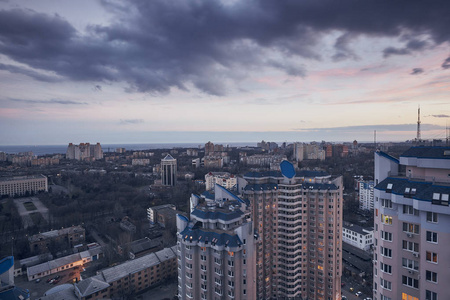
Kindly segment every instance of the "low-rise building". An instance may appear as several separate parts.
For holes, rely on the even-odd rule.
[[[77,267],[96,260],[102,256],[102,251],[101,247],[97,247],[89,250],[74,254],[63,257],[27,268],[27,276],[29,281],[44,277],[53,274],[69,269]]]
[[[167,204],[148,208],[147,213],[148,218],[151,224],[158,224],[164,228],[175,227],[176,225],[176,214],[184,214],[183,212],[176,210],[175,205],[171,204]]]
[[[0,196],[7,196],[11,197],[16,196],[22,196],[35,193],[42,192],[48,192],[48,183],[46,175],[36,175],[34,176],[8,177],[0,178]]]
[[[30,250],[34,253],[47,253],[52,245],[62,245],[67,247],[65,248],[71,248],[77,244],[81,244],[85,242],[85,229],[80,226],[72,226],[72,227],[60,229],[61,230],[54,230],[34,235],[28,238],[29,242]]]
[[[344,224],[343,229],[343,242],[347,243],[362,250],[366,251],[370,250],[373,244],[373,228],[364,228],[358,225],[354,224]]]
[[[237,182],[237,178],[233,175],[227,172],[210,172],[205,175],[205,178],[206,190],[213,190],[215,186],[215,184],[218,184],[228,189],[232,189],[236,184]]]

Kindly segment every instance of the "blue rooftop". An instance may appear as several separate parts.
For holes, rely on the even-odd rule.
[[[293,164],[286,160],[285,160],[280,163],[280,167],[282,175],[286,177],[291,179],[291,178],[295,177],[296,173]]]
[[[220,233],[212,231],[206,231],[200,228],[194,228],[187,226],[180,234],[184,240],[188,240],[191,242],[203,242],[206,244],[211,243],[212,245],[232,247],[241,247],[242,243],[238,235],[231,235],[227,233]]]
[[[395,162],[395,163],[399,163],[399,160],[396,158],[382,151],[377,151],[376,153],[379,155],[388,159]]]
[[[427,146],[418,146],[416,147],[412,147],[406,151],[400,156],[403,157],[415,157],[420,158],[441,159],[450,159],[450,147]]]
[[[191,215],[193,215],[199,218],[204,219],[212,219],[210,220],[218,219],[226,221],[232,220],[238,218],[243,215],[243,212],[239,209],[237,209],[233,211],[226,211],[228,212],[220,211],[205,211],[198,209],[194,209],[191,213]]]

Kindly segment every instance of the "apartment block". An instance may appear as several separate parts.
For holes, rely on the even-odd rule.
[[[355,224],[343,224],[343,242],[344,242],[360,249],[366,251],[370,250],[373,244],[373,228],[364,228]]]
[[[372,181],[365,181],[361,180],[359,181],[358,182],[358,192],[359,208],[363,210],[373,210],[374,208],[374,196],[373,192],[374,188],[374,182]]]
[[[450,185],[450,147],[422,147],[411,147],[397,159],[381,151],[375,152],[375,176],[374,203],[375,227],[374,236],[375,240],[374,261],[374,299],[391,300],[435,300],[450,299],[450,290],[446,284],[450,279],[450,269],[448,265],[450,242],[450,209],[449,205]]]
[[[235,186],[237,182],[237,178],[233,175],[227,172],[210,172],[205,175],[205,180],[206,190],[213,190],[215,186],[215,184],[219,184],[227,189],[231,189]]]
[[[46,175],[37,175],[34,176],[10,177],[0,178],[0,196],[7,196],[11,197],[16,196],[23,196],[27,194],[31,194],[41,192],[43,191],[46,192],[48,191],[48,183]]]
[[[342,177],[333,178],[323,172],[305,171],[296,171],[291,163],[283,160],[280,165],[280,171],[260,172],[253,172],[245,174],[243,178],[248,184],[239,184],[239,189],[250,202],[256,238],[255,245],[256,271],[255,281],[256,285],[256,294],[254,299],[322,299],[330,300],[340,299],[341,295],[342,249],[341,234],[342,228],[342,194],[343,186]]]
[[[216,184],[214,198],[202,201],[200,197],[191,197],[191,203],[192,209],[190,219],[180,215],[177,216],[177,224],[178,288],[179,299],[249,299],[255,299],[255,284],[254,235],[248,203],[221,186]]]
[[[66,153],[66,158],[68,159],[83,160],[98,160],[103,158],[103,151],[101,146],[99,142],[94,145],[89,144],[91,143],[81,143],[78,145],[74,145],[73,143],[69,143]]]

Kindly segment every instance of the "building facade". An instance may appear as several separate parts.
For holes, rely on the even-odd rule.
[[[332,178],[319,172],[305,171],[297,174],[292,164],[284,160],[280,165],[281,172],[254,172],[246,174],[244,178],[248,183],[238,187],[250,202],[252,210],[252,220],[254,224],[256,240],[255,246],[256,266],[256,294],[254,299],[319,299],[334,300],[341,299],[341,275],[342,245],[341,241],[342,221],[342,177]]]
[[[67,228],[45,232],[30,236],[28,239],[31,252],[36,253],[44,253],[48,252],[50,247],[60,245],[66,248],[70,248],[76,245],[81,244],[85,242],[85,229],[80,226],[73,226]]]
[[[32,194],[40,192],[48,192],[48,181],[46,175],[37,175],[35,176],[12,177],[4,178],[0,178],[0,196],[7,196],[11,197],[16,196],[23,196],[28,194]]]
[[[370,250],[373,244],[373,228],[364,228],[360,226],[353,224],[347,224],[349,225],[343,224],[343,242],[344,242],[360,249],[366,251]]]
[[[174,186],[176,185],[177,175],[177,160],[173,158],[170,154],[167,154],[166,157],[161,160],[161,175],[162,185],[170,186]]]
[[[374,182],[372,181],[365,181],[362,180],[358,181],[358,188],[359,192],[358,194],[359,204],[359,208],[363,210],[373,210],[374,208],[374,196],[373,192],[374,188]]]
[[[250,218],[250,211],[245,201],[220,186],[216,185],[215,192],[215,199],[209,199],[201,203],[199,197],[191,197],[192,209],[190,219],[180,215],[177,216],[177,232],[178,278],[178,299],[255,299],[254,276],[255,278],[254,239],[253,227]]]
[[[449,205],[450,185],[450,147],[412,147],[404,153],[397,159],[380,151],[375,152],[375,175],[374,204],[375,226],[374,236],[375,240],[374,257],[374,299],[393,300],[399,299],[412,300],[433,300],[450,299],[450,290],[446,284],[450,277],[450,269],[448,265],[450,242],[450,209]]]
[[[66,153],[66,159],[85,160],[98,160],[103,158],[103,151],[101,146],[99,142],[94,145],[89,144],[91,143],[81,143],[78,145],[74,145],[73,143],[69,143]]]
[[[237,181],[236,177],[227,172],[210,172],[205,175],[205,180],[206,190],[213,190],[215,186],[215,184],[219,184],[227,189],[231,189],[236,185]]]

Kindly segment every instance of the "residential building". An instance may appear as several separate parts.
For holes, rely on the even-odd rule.
[[[205,145],[205,155],[207,155],[214,152],[214,145],[213,143],[209,141],[209,143],[208,141]]]
[[[344,242],[365,251],[369,251],[373,244],[373,228],[364,228],[358,225],[354,224],[343,224],[343,242]]]
[[[166,280],[175,277],[177,273],[177,267],[176,250],[174,246],[123,263],[113,267],[98,271],[97,275],[85,279],[76,283],[72,286],[68,286],[65,290],[63,287],[54,293],[40,298],[42,300],[54,300],[59,299],[78,300],[118,299],[128,299],[128,296],[141,292]]]
[[[174,186],[176,185],[177,175],[177,160],[173,158],[170,154],[167,154],[161,161],[161,175],[162,185],[170,186]]]
[[[255,247],[256,263],[256,294],[254,299],[340,299],[341,295],[342,249],[341,237],[342,227],[342,199],[343,183],[342,176],[334,178],[321,172],[307,171],[296,172],[293,165],[286,160],[280,163],[280,171],[260,172],[253,172],[243,175],[248,184],[239,185],[239,189],[250,202],[252,210],[252,220],[255,225],[255,234],[257,238]]]
[[[191,204],[193,208],[189,219],[181,215],[177,215],[177,237],[178,273],[178,299],[256,299],[254,292],[255,265],[254,254],[254,236],[248,203],[221,186],[215,185],[215,191],[214,200],[210,199],[200,203],[200,197],[191,197]]]
[[[150,164],[150,159],[140,158],[134,158],[136,159],[132,159],[132,165],[135,166],[145,166]]]
[[[176,214],[183,214],[183,212],[176,210],[176,206],[172,204],[163,205],[151,207],[147,209],[147,215],[149,220],[151,224],[158,224],[165,228],[170,228],[176,226]]]
[[[224,164],[224,158],[220,155],[209,155],[202,158],[203,166],[206,168],[222,168]]]
[[[205,175],[205,178],[206,190],[213,190],[215,186],[215,184],[219,184],[227,189],[231,189],[236,185],[237,181],[236,177],[233,175],[227,172],[210,172]]]
[[[99,142],[94,145],[89,144],[91,143],[81,143],[78,145],[74,145],[73,143],[69,143],[66,153],[66,158],[68,159],[83,160],[98,160],[103,158],[103,151]]]
[[[374,237],[375,241],[374,256],[374,298],[386,300],[406,299],[411,300],[423,300],[450,299],[450,290],[446,284],[450,279],[450,269],[447,262],[449,254],[450,242],[450,209],[449,205],[450,185],[450,147],[428,147],[423,146],[410,148],[397,159],[381,151],[375,152],[375,173],[374,204],[375,226]]]
[[[46,175],[36,175],[34,176],[10,177],[6,177],[0,178],[0,196],[7,196],[11,197],[16,196],[23,196],[29,194],[34,194],[40,192],[48,192],[48,183]]]
[[[50,247],[57,245],[61,245],[65,248],[71,248],[78,244],[81,244],[85,242],[85,229],[80,226],[73,226],[71,227],[65,228],[57,230],[54,230],[33,235],[28,238],[30,250],[34,253],[47,253]]]
[[[122,255],[128,255],[129,258],[132,259],[138,258],[148,254],[163,249],[163,241],[160,237],[152,239],[145,237],[145,238],[138,240],[133,241],[117,247],[118,253]]]
[[[359,208],[363,210],[373,210],[374,208],[374,196],[373,192],[374,190],[374,181],[369,181],[359,180],[358,183],[358,190]]]

